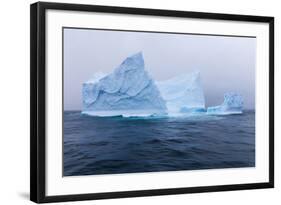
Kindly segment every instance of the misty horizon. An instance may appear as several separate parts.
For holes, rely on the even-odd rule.
[[[242,37],[214,36],[182,34],[149,33],[143,32],[114,31],[79,29],[72,29],[66,28],[64,34],[64,110],[81,110],[82,106],[82,84],[92,78],[94,74],[100,72],[109,74],[123,62],[128,57],[138,52],[142,52],[145,64],[145,69],[152,78],[156,81],[166,80],[182,74],[187,74],[199,70],[205,97],[206,107],[220,105],[224,99],[224,93],[229,92],[235,92],[241,94],[244,99],[244,109],[255,109],[255,82],[256,42],[255,38]]]

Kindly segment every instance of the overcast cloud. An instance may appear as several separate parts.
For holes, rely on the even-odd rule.
[[[82,106],[82,83],[90,79],[93,74],[100,71],[107,73],[111,72],[127,57],[142,50],[145,62],[145,68],[152,77],[156,80],[164,80],[185,73],[189,73],[196,70],[200,71],[206,100],[206,106],[214,106],[222,103],[224,92],[234,91],[241,94],[244,98],[245,108],[253,109],[255,106],[255,74],[256,52],[256,39],[244,37],[231,37],[177,34],[167,34],[136,32],[111,31],[72,29],[64,29],[64,105],[65,110],[80,110]]]

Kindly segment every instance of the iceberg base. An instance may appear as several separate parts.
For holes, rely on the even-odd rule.
[[[225,115],[238,114],[242,114],[243,112],[242,113],[242,108],[238,109],[239,108],[235,109],[230,109],[226,110],[219,106],[215,106],[217,107],[209,107],[207,110],[207,114],[210,115]]]
[[[82,111],[82,113],[80,114],[86,115],[100,117],[112,117],[116,116],[129,117],[143,117],[162,116],[166,116],[167,114],[168,113],[157,110],[112,110],[108,111]]]

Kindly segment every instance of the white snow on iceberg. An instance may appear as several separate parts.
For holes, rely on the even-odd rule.
[[[165,81],[161,81],[156,83],[164,100],[165,100],[168,111],[169,114],[184,113],[192,113],[205,112],[205,99],[200,77],[200,72],[197,71],[190,74],[181,75],[167,80]]]
[[[82,92],[83,98],[83,108],[82,113],[85,114],[97,116],[116,116],[120,115],[125,116],[139,116],[162,115],[166,114],[166,106],[165,102],[161,96],[159,91],[153,80],[144,69],[145,66],[142,54],[141,52],[125,59],[120,66],[115,69],[111,74],[105,76],[101,74],[88,81],[83,84]]]
[[[224,101],[221,105],[212,107],[208,107],[207,112],[207,114],[219,115],[236,114],[240,114],[242,113],[243,103],[243,99],[241,95],[231,92],[224,94]]]

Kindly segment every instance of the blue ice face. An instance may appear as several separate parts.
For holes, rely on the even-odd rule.
[[[131,115],[143,115],[162,114],[166,113],[166,104],[152,78],[147,73],[144,68],[144,62],[142,53],[138,53],[124,60],[121,65],[114,70],[114,72],[99,79],[91,80],[83,84],[83,113],[94,115],[122,115],[126,114]]]
[[[192,73],[178,76],[165,81],[161,81],[156,83],[164,100],[166,101],[166,105],[170,114],[184,113],[191,112],[195,112],[201,110],[201,111],[205,109],[205,99],[202,85],[199,72],[194,72]]]

